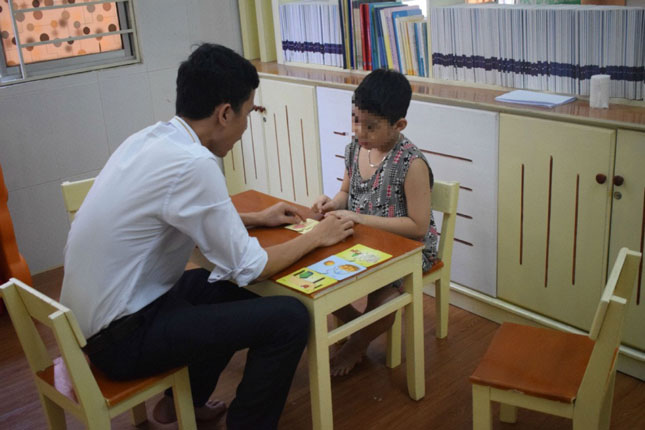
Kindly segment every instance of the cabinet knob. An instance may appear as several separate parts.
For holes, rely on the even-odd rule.
[[[617,175],[613,177],[613,183],[615,186],[619,186],[623,185],[624,181],[624,179],[622,176],[618,175]]]
[[[606,182],[607,178],[608,177],[604,174],[599,173],[599,174],[595,175],[597,176],[595,177],[598,184],[603,184]]]
[[[348,133],[347,132],[333,131],[333,135],[334,134],[342,136],[347,136]]]

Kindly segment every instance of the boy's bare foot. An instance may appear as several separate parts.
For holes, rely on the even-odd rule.
[[[365,348],[360,347],[350,339],[332,356],[330,371],[331,376],[343,376],[348,374],[355,366],[361,362],[365,353]]]
[[[200,407],[195,407],[195,416],[197,421],[212,421],[220,419],[226,411],[227,407],[224,402],[217,400],[209,400],[206,404]],[[162,424],[168,424],[176,421],[177,420],[173,398],[164,395],[155,406],[153,410],[153,416],[154,420]]]

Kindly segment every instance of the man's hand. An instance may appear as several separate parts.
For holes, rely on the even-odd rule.
[[[362,218],[362,214],[347,210],[334,210],[325,214],[325,217],[333,216],[338,218],[342,220],[351,220],[355,224],[362,224],[363,222]]]
[[[306,218],[301,215],[296,208],[284,202],[280,202],[260,212],[261,225],[269,227],[273,227],[288,224],[295,224],[303,221]]]
[[[328,246],[333,245],[343,240],[354,233],[353,227],[355,223],[349,219],[342,219],[335,216],[327,216],[307,234],[312,235],[318,239],[318,246]]]
[[[337,209],[335,204],[332,199],[325,195],[320,195],[316,200],[311,208],[314,213],[323,214],[330,211]]]

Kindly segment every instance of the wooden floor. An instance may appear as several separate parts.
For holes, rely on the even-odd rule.
[[[384,338],[379,338],[369,349],[367,359],[348,376],[333,379],[332,384],[335,429],[360,430],[367,429],[404,430],[429,429],[464,430],[472,428],[471,386],[468,379],[487,347],[498,325],[455,307],[450,308],[449,337],[438,341],[434,336],[434,299],[424,296],[425,319],[426,397],[417,403],[407,396],[404,365],[392,370],[384,367]],[[23,430],[45,429],[46,425],[32,377],[6,312],[0,318],[0,429]],[[638,430],[645,429],[645,382],[618,373],[616,383],[611,429]],[[297,371],[280,424],[280,429],[311,429],[310,402],[306,361],[304,356]],[[571,429],[571,421],[520,409],[517,425],[501,424],[496,417],[494,429],[547,429],[552,430]],[[243,370],[245,352],[236,354],[221,378],[213,397],[231,401]],[[58,298],[63,270],[57,269],[34,277],[34,286],[52,297]],[[113,420],[113,429],[135,429],[129,423],[127,414]],[[176,424],[162,426],[151,421],[140,428],[161,430],[176,428]],[[79,429],[83,427],[72,417],[68,417],[68,428]],[[199,427],[203,429],[225,429],[223,424]],[[54,341],[48,336],[47,343],[51,347]],[[154,401],[148,403],[149,412]]]

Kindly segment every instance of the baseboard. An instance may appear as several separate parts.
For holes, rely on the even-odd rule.
[[[587,333],[580,330],[496,298],[495,298],[451,282],[450,289],[450,304],[497,323],[510,322],[550,328],[568,332],[587,335]],[[617,366],[617,370],[645,382],[645,353],[631,347],[621,346]],[[433,283],[424,284],[424,293],[435,297],[435,287]]]

